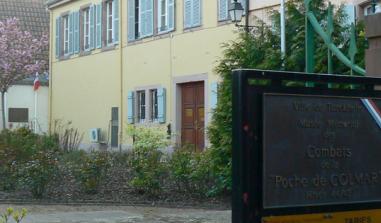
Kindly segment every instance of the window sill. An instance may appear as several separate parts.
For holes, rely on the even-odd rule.
[[[63,55],[59,57],[59,61],[62,61],[67,60],[71,58],[71,55]]]
[[[79,56],[87,56],[92,54],[92,51],[90,50],[84,50],[86,51],[81,51],[79,54]]]
[[[117,44],[116,43],[114,44],[107,45],[102,47],[101,50],[103,52],[114,50],[115,50]]]
[[[202,29],[202,25],[197,25],[199,26],[196,26],[185,28],[183,30],[184,33],[192,32],[201,30]]]
[[[144,40],[150,39],[155,40],[168,38],[172,35],[170,34],[176,31],[176,29],[172,29],[174,30],[171,30],[159,33],[149,36],[143,37],[133,40],[128,40],[127,45],[129,46],[139,44],[144,42]]]
[[[226,20],[222,20],[218,21],[217,25],[218,23],[218,26],[229,25],[234,23],[230,22],[232,21],[228,19]]]

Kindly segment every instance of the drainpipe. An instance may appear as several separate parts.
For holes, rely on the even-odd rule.
[[[52,131],[52,122],[53,122],[52,118],[53,106],[52,107],[53,102],[52,98],[53,88],[52,90],[53,84],[52,85],[53,75],[52,68],[53,62],[53,46],[49,47],[49,88],[49,128],[48,130],[51,135]],[[49,9],[50,15],[50,26],[51,34],[53,31],[53,12],[50,10]],[[53,44],[53,35],[49,35],[49,41],[52,46]]]
[[[119,133],[119,151],[122,152],[123,132],[124,115],[123,102],[124,95],[123,92],[123,37],[123,29],[122,20],[123,2],[125,1],[119,1],[120,6],[119,7],[119,18],[120,16],[119,23],[119,42],[120,62],[120,107],[119,112],[120,110],[119,118],[120,122]]]

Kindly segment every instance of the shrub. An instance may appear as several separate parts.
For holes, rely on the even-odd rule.
[[[155,127],[141,127],[129,126],[127,133],[134,139],[133,150],[131,154],[130,165],[133,175],[130,185],[137,191],[140,193],[147,193],[151,195],[157,195],[161,188],[160,184],[166,171],[166,165],[163,161],[163,153],[158,149],[163,148],[169,145],[169,141],[165,132],[161,128]]]
[[[65,152],[68,152],[78,150],[83,138],[83,134],[79,132],[80,131],[72,126],[72,122],[68,121],[69,122],[64,122],[61,120],[55,120],[53,123],[52,133],[52,137],[54,137],[58,142],[61,150]]]
[[[33,160],[34,156],[41,151],[55,151],[58,147],[57,141],[52,137],[44,135],[39,135],[35,134],[30,130],[26,128],[21,128],[13,131],[5,130],[0,133],[0,188],[4,190],[8,190],[16,188],[17,181],[18,166],[23,165],[27,162]]]
[[[85,193],[92,194],[97,194],[99,185],[102,180],[103,180],[107,173],[107,169],[108,169],[110,165],[110,160],[108,152],[92,152],[84,155],[82,163],[79,167],[79,171],[75,175],[80,181],[84,189]]]
[[[198,152],[193,152],[193,148],[184,147],[175,150],[169,162],[169,169],[171,180],[177,186],[177,190],[181,192],[191,193],[195,193],[203,195],[209,195],[208,193],[210,189],[214,182],[211,174],[211,170],[209,157],[207,152],[197,153]]]
[[[133,148],[136,149],[158,149],[167,147],[170,143],[171,142],[167,139],[167,135],[165,130],[160,127],[150,126],[137,126],[129,125],[127,128],[127,133],[133,140]]]
[[[19,166],[19,180],[21,184],[31,190],[32,194],[35,198],[41,198],[45,191],[46,187],[50,181],[57,172],[58,157],[56,151],[44,151],[39,151],[31,157],[31,160]]]

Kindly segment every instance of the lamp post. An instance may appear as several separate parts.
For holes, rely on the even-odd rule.
[[[257,26],[250,26],[248,25],[249,21],[249,16],[248,18],[249,10],[249,0],[246,0],[246,7],[244,8],[241,3],[236,0],[235,0],[229,5],[229,9],[228,10],[231,21],[235,23],[236,27],[243,27],[246,32],[247,32],[251,31],[248,29],[253,28]],[[243,25],[238,24],[242,21],[242,18],[245,14],[245,24]]]

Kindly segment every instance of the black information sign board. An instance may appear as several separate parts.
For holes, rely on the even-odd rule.
[[[377,209],[381,208],[381,93],[380,88],[381,82],[379,78],[293,73],[253,70],[235,70],[233,76],[233,223],[253,222],[258,223],[263,221],[264,217],[346,211]]]

